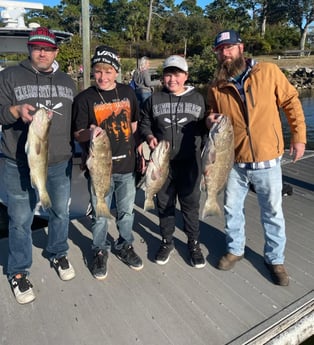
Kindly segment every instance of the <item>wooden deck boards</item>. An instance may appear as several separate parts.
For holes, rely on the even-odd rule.
[[[93,279],[87,266],[91,261],[91,241],[90,222],[88,218],[72,220],[69,233],[69,257],[77,272],[76,278],[69,282],[62,282],[50,267],[43,250],[46,240],[46,229],[33,232],[33,265],[31,271],[31,278],[37,298],[31,305],[20,306],[16,303],[6,279],[5,270],[7,259],[7,239],[0,240],[0,264],[2,271],[0,278],[0,345],[49,345],[53,344],[66,345],[162,345],[198,345],[249,344],[251,339],[291,312],[300,299],[313,299],[314,275],[314,192],[314,153],[296,164],[287,163],[283,167],[284,179],[295,187],[293,195],[285,197],[283,201],[287,230],[286,266],[291,278],[289,287],[281,287],[271,284],[270,276],[263,263],[263,237],[255,193],[250,193],[247,199],[247,238],[245,258],[229,272],[218,271],[214,266],[224,251],[223,217],[213,217],[201,222],[201,245],[208,264],[204,269],[198,270],[189,265],[185,237],[182,231],[182,222],[179,212],[175,237],[175,250],[168,264],[160,266],[153,262],[154,255],[159,246],[158,220],[155,213],[142,212],[143,192],[139,191],[135,208],[134,249],[143,257],[144,269],[139,272],[131,270],[112,254],[109,258],[107,280],[100,282]],[[113,225],[110,230],[112,240],[118,236]]]

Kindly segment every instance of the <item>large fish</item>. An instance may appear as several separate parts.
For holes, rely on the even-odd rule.
[[[28,134],[25,149],[27,156],[30,173],[31,183],[33,188],[37,189],[42,207],[45,209],[51,208],[51,201],[47,191],[46,186],[48,167],[48,137],[52,116],[52,112],[42,108],[41,108],[33,115],[33,119],[29,126]]]
[[[209,132],[208,138],[202,153],[202,174],[201,190],[206,192],[206,198],[202,214],[203,219],[209,216],[217,215],[221,215],[221,210],[217,200],[218,195],[225,185],[230,171],[234,161],[234,140],[233,127],[229,117],[221,115],[219,122],[213,124]]]
[[[111,214],[108,206],[106,203],[105,199],[110,189],[111,174],[112,164],[112,155],[110,141],[107,134],[104,129],[100,134],[95,135],[91,138],[89,151],[89,155],[87,159],[86,164],[90,174],[92,187],[97,199],[96,208],[95,212],[97,217],[101,217],[114,218]]]
[[[154,201],[153,199],[154,195],[158,193],[164,184],[168,176],[169,170],[170,150],[170,146],[169,141],[161,140],[151,154],[150,160],[147,167],[145,174],[145,194],[144,211],[154,209]]]

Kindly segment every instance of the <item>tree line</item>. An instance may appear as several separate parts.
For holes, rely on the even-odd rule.
[[[193,66],[198,69],[198,73],[204,82],[208,79],[208,73],[212,72],[215,59],[212,52],[212,46],[215,35],[220,31],[226,29],[234,29],[240,32],[248,53],[253,55],[268,54],[279,54],[288,49],[310,49],[314,42],[313,31],[311,25],[314,20],[314,0],[214,0],[203,8],[199,7],[195,0],[184,0],[177,5],[174,0],[90,0],[89,6],[90,20],[90,39],[91,53],[98,44],[107,44],[116,48],[126,65],[130,64],[129,59],[134,62],[134,57],[146,55],[151,58],[163,58],[171,54],[181,54],[193,60]],[[44,26],[57,30],[73,33],[72,41],[61,47],[60,58],[64,67],[70,61],[76,63],[82,62],[82,41],[81,0],[61,0],[60,4],[54,7],[44,6],[43,11],[35,10],[29,11],[25,17],[26,24],[35,21]]]

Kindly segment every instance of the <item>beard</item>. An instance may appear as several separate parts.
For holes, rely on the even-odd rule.
[[[218,62],[218,66],[217,66],[215,74],[215,79],[214,77],[215,82],[219,83],[227,81],[230,77],[235,77],[243,73],[246,67],[246,64],[245,59],[243,54],[240,54],[238,57],[232,60],[227,60]]]

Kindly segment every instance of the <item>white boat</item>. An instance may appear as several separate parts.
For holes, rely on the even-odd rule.
[[[13,1],[0,0],[0,8],[2,8],[0,15],[0,20],[5,26],[0,28],[0,53],[27,53],[27,41],[30,31],[40,26],[38,23],[31,23],[27,26],[25,25],[24,16],[27,10],[37,9],[42,10],[44,5],[40,3]],[[52,30],[56,36],[58,42],[63,42],[69,40],[73,35],[67,32],[55,30]]]

